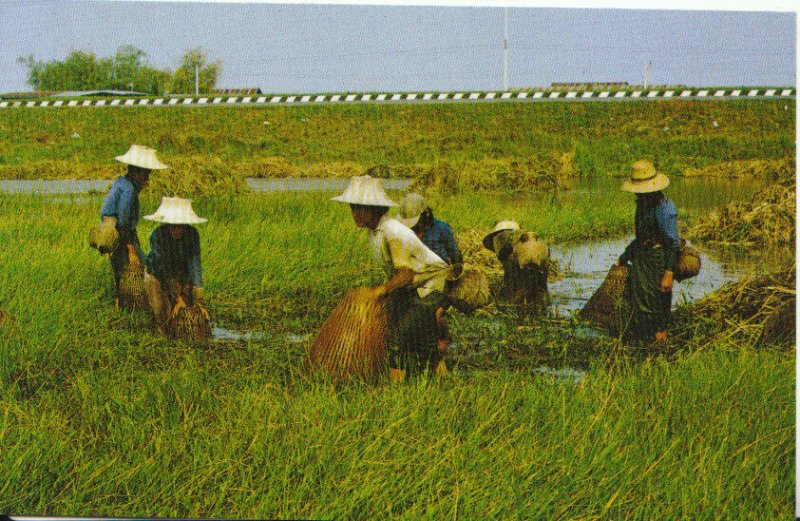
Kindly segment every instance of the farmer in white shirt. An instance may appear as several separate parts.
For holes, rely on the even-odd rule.
[[[442,304],[448,265],[437,255],[422,243],[415,233],[395,219],[387,215],[390,207],[397,205],[386,196],[380,180],[366,175],[351,178],[349,185],[343,194],[332,199],[350,205],[353,218],[357,226],[368,230],[370,243],[376,260],[387,276],[387,281],[378,288],[379,293],[388,297],[390,337],[389,342],[389,356],[390,376],[393,381],[403,381],[407,373],[428,369],[442,375],[447,371],[441,356],[449,343],[448,335],[443,322],[437,319],[436,311]]]

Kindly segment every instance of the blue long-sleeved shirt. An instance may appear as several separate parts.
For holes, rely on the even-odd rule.
[[[182,237],[176,240],[172,238],[169,232],[169,225],[160,225],[150,234],[150,251],[145,261],[148,271],[154,275],[159,281],[163,283],[172,278],[177,278],[184,281],[188,281],[198,287],[202,287],[202,269],[200,257],[200,239],[197,229],[189,225],[183,225],[186,229]]]
[[[421,237],[422,242],[448,264],[461,264],[463,261],[462,255],[455,240],[454,234],[448,224],[438,219],[434,219],[433,224]]]
[[[140,246],[136,229],[138,222],[140,209],[138,196],[140,191],[140,186],[134,181],[126,176],[115,179],[105,198],[100,212],[101,216],[115,217],[117,221],[117,226],[122,244],[132,243],[139,258],[143,260],[144,256]]]
[[[139,203],[138,196],[140,188],[136,182],[125,176],[115,179],[112,184],[101,208],[101,216],[117,217],[117,226],[119,230],[135,231],[139,217]]]
[[[679,235],[677,227],[677,209],[672,201],[665,197],[654,207],[637,204],[635,223],[636,238],[629,244],[620,259],[624,262],[632,260],[635,253],[635,249],[648,240],[662,244],[665,249],[665,269],[674,270],[676,265],[679,253]]]

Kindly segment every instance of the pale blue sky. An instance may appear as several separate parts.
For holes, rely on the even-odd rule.
[[[0,92],[27,90],[24,67],[16,63],[16,57],[31,54],[46,60],[65,57],[71,50],[91,51],[101,56],[112,56],[120,45],[131,44],[148,52],[150,62],[157,67],[174,67],[185,49],[201,45],[224,64],[219,87],[259,87],[268,92],[495,90],[503,87],[503,7],[488,7],[242,4],[119,2],[47,0],[0,1]],[[546,86],[553,82],[614,81],[642,84],[646,62],[652,61],[651,82],[700,86],[796,84],[796,13],[530,8],[509,8],[509,84],[511,88]]]

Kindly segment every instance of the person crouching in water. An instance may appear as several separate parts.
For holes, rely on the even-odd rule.
[[[673,278],[679,255],[679,237],[677,229],[677,213],[675,205],[662,192],[669,184],[668,176],[657,172],[651,161],[643,160],[633,163],[631,170],[631,178],[622,185],[621,190],[636,194],[635,229],[635,238],[626,248],[618,260],[619,265],[631,264],[625,289],[625,301],[630,308],[630,322],[622,335],[625,341],[666,341],[666,328],[670,322]]]
[[[397,220],[412,230],[423,243],[449,265],[453,266],[455,275],[461,275],[463,257],[450,227],[446,222],[434,218],[432,209],[421,195],[414,193],[407,193],[400,206]],[[439,329],[443,332],[443,337],[439,341],[439,351],[445,354],[451,340],[445,319],[445,313],[450,301],[444,298],[441,306],[436,311],[436,318]]]
[[[200,240],[198,230],[192,225],[207,222],[207,220],[196,215],[191,206],[191,200],[174,197],[163,197],[160,207],[155,213],[143,218],[160,224],[150,235],[150,251],[146,258],[145,284],[156,327],[163,333],[168,319],[177,315],[180,310],[189,304],[199,304],[206,319],[209,319],[205,306],[200,249]]]
[[[513,305],[529,306],[532,311],[538,314],[546,310],[549,298],[547,283],[549,268],[549,248],[535,233],[522,231],[517,221],[499,221],[492,231],[483,240],[483,246],[494,252],[504,268],[504,296]]]
[[[389,364],[390,378],[394,381],[403,381],[408,373],[415,373],[426,370],[444,375],[446,369],[439,347],[447,345],[447,333],[438,326],[435,313],[442,305],[447,264],[424,244],[409,228],[387,215],[390,207],[397,206],[385,193],[380,179],[366,175],[351,178],[347,189],[333,200],[349,204],[356,226],[367,229],[374,256],[386,275],[387,281],[377,288],[378,296],[386,296],[388,300],[389,328]]]
[[[117,247],[109,256],[115,283],[115,306],[120,308],[120,279],[125,268],[130,264],[143,264],[143,255],[136,229],[138,222],[140,209],[139,202],[139,193],[147,187],[151,170],[167,169],[167,166],[158,160],[153,149],[138,145],[132,145],[124,155],[114,158],[127,166],[126,175],[118,178],[113,182],[104,200],[100,213],[103,220],[110,219],[114,224],[119,235],[119,242]]]

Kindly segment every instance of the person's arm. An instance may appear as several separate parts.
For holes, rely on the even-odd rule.
[[[199,233],[196,230],[192,229],[190,233],[192,233],[191,248],[192,246],[192,254],[189,260],[189,272],[193,285],[198,288],[202,288],[202,271],[200,247]]]
[[[677,213],[674,205],[665,200],[656,210],[655,216],[661,233],[665,255],[665,260],[664,273],[661,280],[661,292],[667,292],[672,291],[673,281],[673,272],[677,263],[679,252],[679,238],[677,228]]]
[[[162,281],[166,278],[163,275],[163,263],[164,251],[160,237],[160,233],[161,227],[157,227],[151,234],[149,239],[150,245],[150,251],[147,257],[146,263],[149,269],[155,277]]]
[[[388,281],[377,288],[380,296],[385,296],[390,294],[398,289],[410,285],[414,279],[414,272],[407,268],[402,268],[395,273]]]
[[[126,185],[121,185],[119,191],[119,197],[117,207],[117,226],[121,233],[124,231],[128,233],[132,233],[132,209],[134,196],[136,197],[134,189],[130,186]]]

